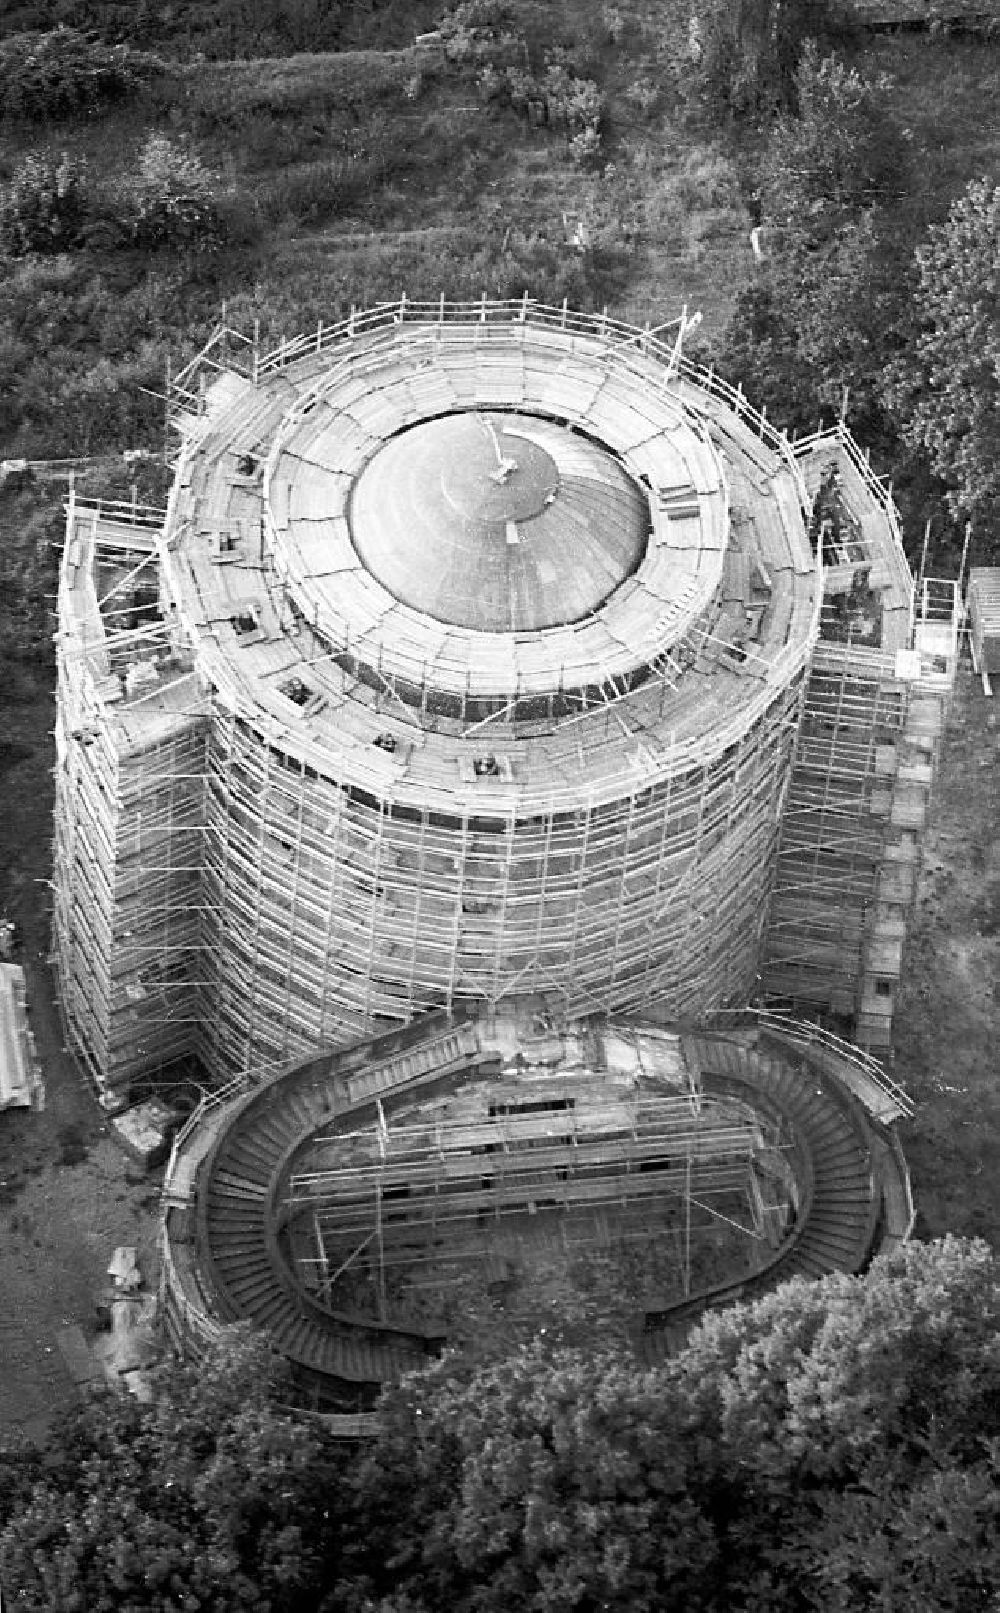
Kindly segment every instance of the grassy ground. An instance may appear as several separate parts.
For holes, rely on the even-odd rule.
[[[637,14],[615,44],[599,24],[600,7],[573,8],[571,35],[595,41],[582,53],[580,71],[598,73],[606,105],[603,144],[591,162],[575,161],[566,129],[541,126],[479,88],[476,68],[416,49],[226,63],[202,62],[178,68],[141,102],[76,125],[7,128],[0,143],[0,178],[14,175],[25,151],[69,149],[87,164],[91,191],[111,211],[152,129],[193,150],[214,176],[229,239],[208,253],[165,249],[140,254],[98,245],[55,259],[0,263],[0,344],[10,360],[0,385],[0,434],[8,452],[39,456],[155,442],[162,417],[140,386],[156,390],[170,355],[176,365],[199,346],[226,300],[232,319],[261,317],[267,334],[287,334],[359,303],[383,299],[532,293],[546,301],[612,309],[653,325],[675,316],[684,300],[703,306],[708,330],[721,330],[734,292],[749,272],[748,224],[732,161],[722,146],[685,132],[676,119],[662,29]],[[545,29],[526,26],[538,8],[523,6],[525,51],[537,62],[562,34],[559,6],[543,8]],[[568,239],[582,219],[588,232],[589,250],[576,253]]]

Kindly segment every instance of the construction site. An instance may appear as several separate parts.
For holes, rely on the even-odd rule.
[[[891,497],[844,425],[793,443],[725,382],[684,355],[687,315],[655,332],[532,302],[415,305],[402,298],[263,352],[259,341],[223,327],[169,388],[176,475],[166,510],[70,500],[59,604],[54,946],[63,1015],[74,1050],[110,1110],[183,1076],[204,1092],[168,1170],[165,1271],[178,1340],[247,1314],[273,1329],[314,1389],[325,1374],[335,1404],[367,1405],[372,1387],[448,1334],[475,1269],[487,1274],[477,1305],[507,1291],[552,1214],[589,1249],[620,1250],[660,1225],[664,1262],[629,1298],[636,1318],[657,1318],[775,1270],[811,1227],[819,1252],[797,1270],[859,1269],[883,1236],[906,1236],[908,1183],[885,1129],[908,1105],[886,1066],[934,765],[957,660],[958,586],[910,573]],[[819,1208],[823,1172],[858,1167],[835,1233]],[[700,1224],[727,1231],[711,1273],[692,1256]],[[632,1037],[633,1056],[620,1067],[607,1047]],[[348,1347],[325,1358],[312,1326]],[[808,1112],[823,1088],[830,1115]]]

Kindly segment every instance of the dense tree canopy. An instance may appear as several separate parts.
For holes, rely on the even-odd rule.
[[[327,1570],[322,1557],[328,1533],[334,1453],[317,1428],[286,1413],[278,1403],[284,1379],[280,1367],[264,1342],[233,1329],[219,1353],[198,1370],[175,1368],[168,1372],[151,1407],[113,1396],[91,1404],[69,1427],[34,1472],[22,1462],[9,1471],[10,1517],[0,1532],[0,1583],[18,1613],[187,1613],[242,1613],[248,1609],[306,1613]]]
[[[691,111],[717,122],[721,117],[767,119],[777,112],[794,111],[798,101],[797,68],[805,41],[844,31],[844,9],[830,0],[691,0],[686,7],[688,33],[686,54],[678,60],[678,89]]]
[[[807,43],[795,75],[797,109],[777,119],[760,167],[757,196],[766,259],[753,283],[738,297],[722,361],[784,426],[814,430],[821,416],[838,413],[847,397],[852,421],[867,441],[881,442],[895,430],[885,411],[883,373],[887,360],[906,340],[909,321],[907,275],[901,272],[878,205],[893,188],[905,184],[908,161],[906,145],[884,108],[884,86]]]
[[[896,402],[905,419],[904,435],[913,447],[928,452],[934,469],[949,486],[949,503],[955,516],[973,519],[985,541],[1000,546],[1000,210],[1000,186],[985,178],[972,182],[952,206],[946,222],[930,230],[927,242],[917,250],[916,305],[921,328],[915,344],[895,370]]]
[[[1000,1502],[993,1488],[1000,1473],[1000,1285],[987,1246],[949,1243],[913,1247],[876,1263],[868,1277],[792,1283],[760,1303],[708,1317],[678,1359],[649,1371],[620,1356],[597,1358],[534,1347],[457,1383],[443,1366],[389,1399],[383,1436],[361,1471],[354,1543],[363,1541],[356,1580],[376,1607],[476,1610],[692,1609],[803,1610],[980,1606],[1000,1584]]]
[[[593,1354],[535,1343],[474,1368],[447,1359],[386,1396],[378,1439],[361,1452],[334,1446],[318,1424],[281,1410],[282,1378],[265,1346],[238,1332],[201,1371],[168,1370],[150,1407],[111,1399],[91,1406],[42,1459],[0,1465],[0,1582],[20,1613],[245,1613],[438,1613],[587,1613],[599,1609],[638,1613],[676,1606],[694,1613],[857,1613],[877,1607],[963,1610],[995,1606],[1000,1586],[1000,1272],[986,1244],[949,1241],[910,1247],[875,1262],[868,1276],[793,1282],[761,1301],[708,1316],[676,1359],[646,1368],[624,1350]]]

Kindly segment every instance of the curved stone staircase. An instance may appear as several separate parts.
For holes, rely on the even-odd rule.
[[[441,1335],[328,1308],[298,1283],[279,1246],[278,1198],[290,1162],[314,1133],[349,1115],[352,1130],[374,1121],[378,1094],[402,1087],[432,1090],[482,1061],[474,1012],[437,1015],[357,1049],[317,1058],[285,1072],[215,1111],[213,1138],[191,1176],[193,1186],[186,1200],[171,1202],[168,1172],[164,1242],[164,1310],[176,1343],[197,1349],[219,1324],[246,1319],[265,1329],[291,1363],[300,1393],[313,1405],[355,1410],[372,1406],[383,1383],[426,1361],[444,1342]],[[765,1265],[743,1280],[695,1293],[682,1302],[647,1305],[642,1349],[651,1360],[676,1348],[705,1308],[755,1297],[790,1277],[861,1271],[884,1235],[905,1236],[908,1228],[897,1224],[909,1198],[892,1179],[894,1155],[886,1134],[839,1081],[810,1061],[803,1047],[762,1028],[752,1032],[684,1036],[684,1055],[706,1094],[739,1097],[780,1126],[799,1186],[795,1224]]]
[[[699,1036],[685,1039],[686,1052],[697,1062],[706,1092],[734,1092],[789,1128],[801,1151],[797,1162],[802,1194],[794,1228],[766,1264],[745,1279],[692,1293],[683,1303],[647,1308],[645,1353],[650,1359],[677,1349],[705,1309],[756,1298],[792,1277],[818,1278],[836,1271],[856,1273],[865,1267],[886,1234],[904,1237],[909,1229],[897,1226],[898,1212],[886,1227],[886,1198],[892,1187],[892,1152],[881,1128],[867,1116],[857,1099],[844,1086],[809,1062],[800,1048],[768,1032],[760,1032],[755,1047],[738,1038]]]

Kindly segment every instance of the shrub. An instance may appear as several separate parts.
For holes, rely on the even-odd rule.
[[[570,138],[570,154],[574,162],[581,167],[593,165],[601,154],[601,136],[596,126],[588,125]]]
[[[540,85],[549,123],[568,128],[573,134],[592,129],[596,135],[603,111],[602,96],[594,80],[578,77],[560,51],[553,51],[546,59],[546,69]]]
[[[649,118],[659,107],[662,96],[662,87],[644,74],[636,78],[624,89],[622,98],[627,106],[641,118]]]
[[[733,6],[729,0],[691,0],[686,47],[676,57],[674,67],[677,91],[690,117],[709,123],[730,119],[769,119],[777,110],[792,110],[796,103],[795,70],[806,39],[834,35],[842,32],[841,7],[832,0],[756,0],[753,5]]]
[[[353,164],[346,158],[336,158],[303,164],[287,169],[276,178],[266,181],[255,188],[254,201],[258,218],[268,225],[288,217],[315,224],[340,213],[351,188]]]
[[[518,39],[514,29],[512,8],[502,0],[462,0],[439,21],[438,30],[448,60],[455,63],[481,62]]]
[[[0,245],[13,256],[22,256],[30,252],[58,253],[78,243],[87,211],[87,185],[85,164],[65,154],[37,153],[25,155],[12,180],[0,196]]]
[[[545,55],[545,71],[540,77],[522,66],[509,65],[502,71],[491,61],[479,71],[477,81],[484,100],[509,104],[519,114],[529,115],[533,108],[542,107],[545,122],[552,127],[566,130],[571,137],[571,150],[577,161],[585,161],[596,155],[600,148],[600,124],[604,110],[604,101],[598,85],[591,79],[578,76],[573,67],[569,52],[557,48]]]
[[[141,151],[137,171],[125,184],[120,194],[122,217],[128,223],[134,244],[151,249],[167,246],[190,246],[203,251],[220,244],[222,237],[221,215],[216,202],[214,180],[197,155],[184,141],[172,139],[162,134],[151,134]]]
[[[64,119],[94,112],[134,94],[144,81],[163,69],[156,57],[91,41],[72,28],[59,27],[53,31],[15,34],[0,44],[0,117],[38,122]]]
[[[916,253],[913,303],[920,323],[919,334],[890,367],[891,398],[906,441],[915,453],[928,455],[931,467],[948,487],[947,500],[954,519],[972,518],[995,563],[1000,541],[1000,467],[996,448],[1000,435],[1000,186],[986,177],[970,182],[953,204],[945,221],[932,227]]]

